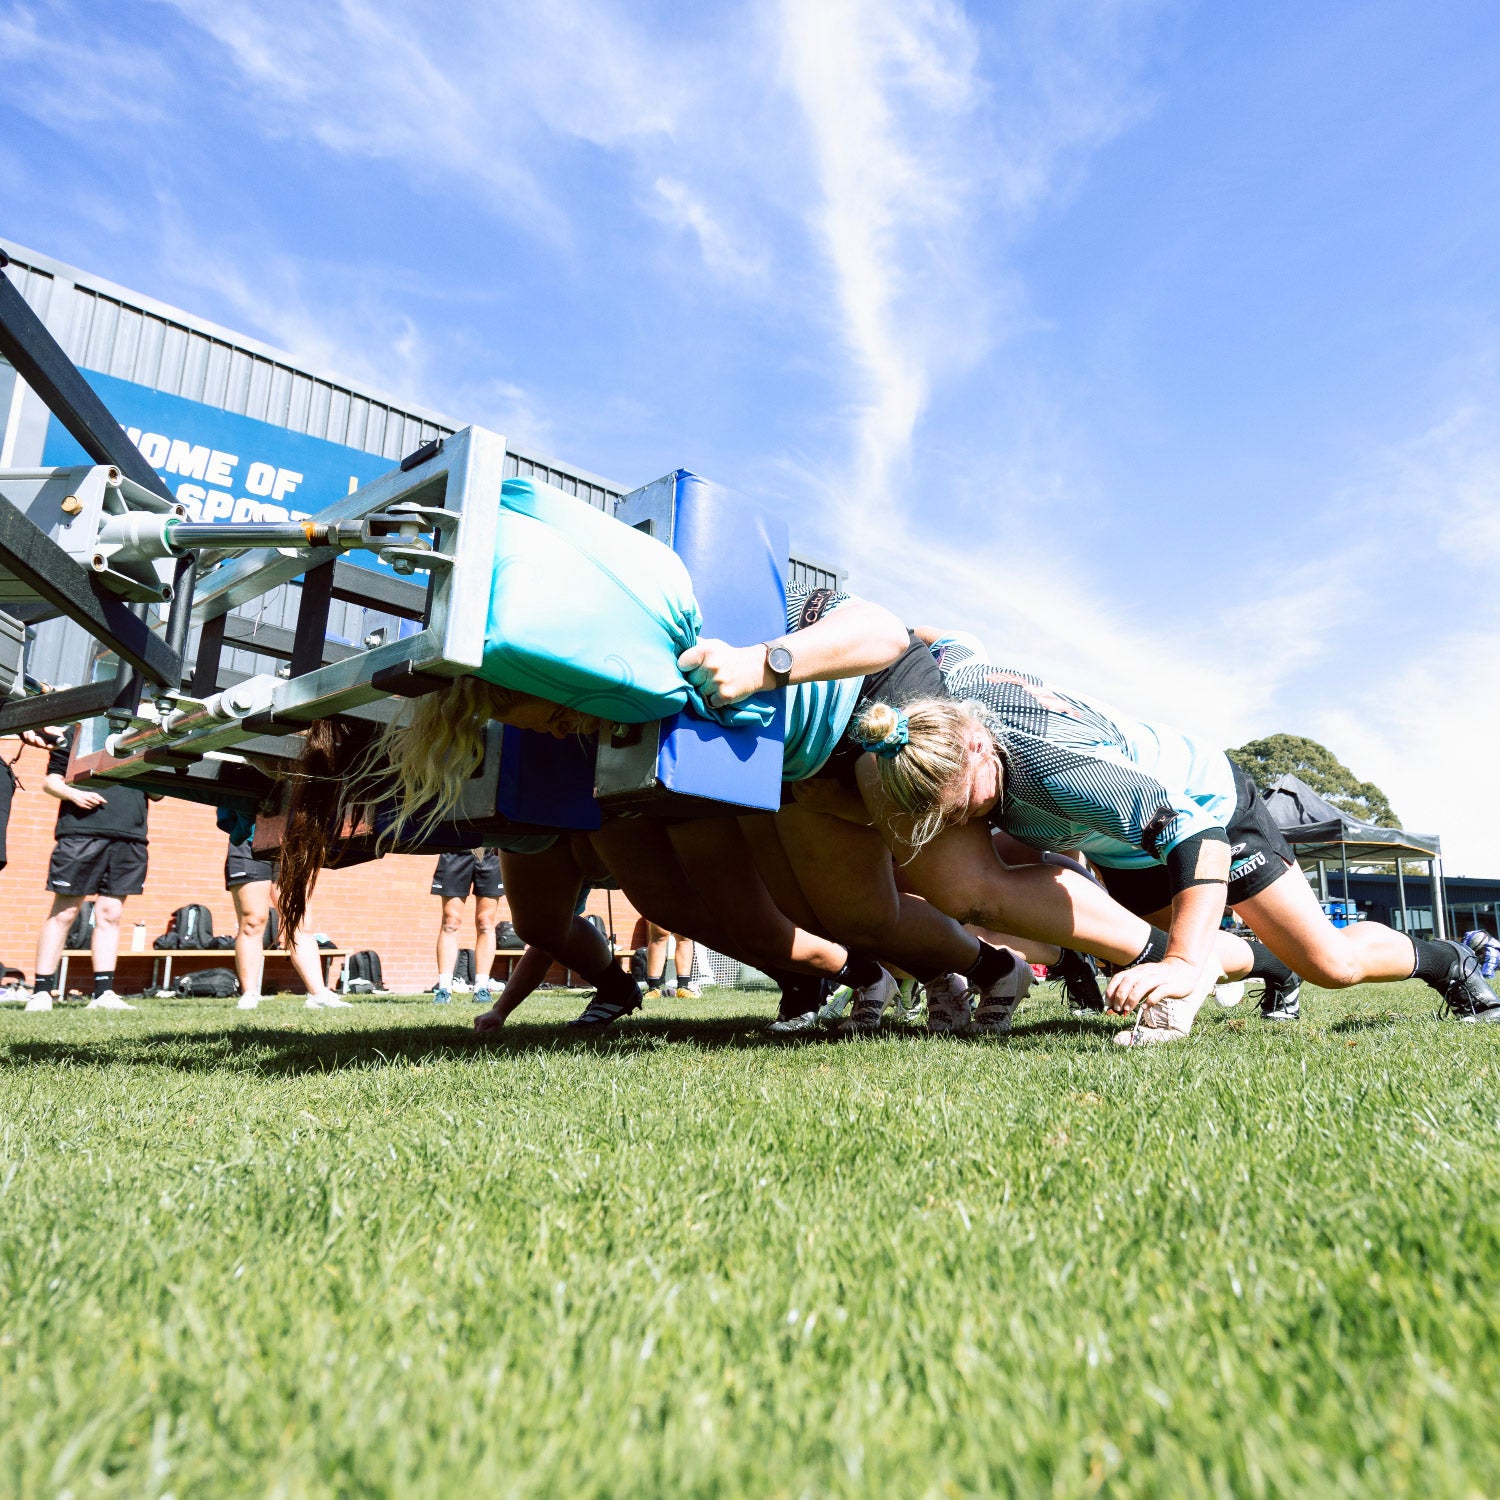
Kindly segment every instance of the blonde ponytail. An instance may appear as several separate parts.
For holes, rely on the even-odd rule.
[[[410,701],[385,728],[370,751],[367,775],[383,783],[386,796],[395,793],[395,818],[379,838],[382,845],[394,840],[398,831],[403,841],[423,838],[455,812],[466,784],[484,759],[487,724],[529,697],[471,676],[459,676],[443,688]]]
[[[877,701],[866,706],[852,728],[857,741],[874,752],[882,790],[898,810],[912,821],[907,841],[914,854],[960,816],[967,806],[970,739],[976,726],[985,724],[982,704],[927,697],[897,708]]]

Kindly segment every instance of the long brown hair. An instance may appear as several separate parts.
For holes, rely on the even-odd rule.
[[[456,810],[465,786],[484,756],[486,725],[529,696],[463,675],[436,691],[405,704],[382,730],[345,718],[314,721],[308,728],[304,748],[292,776],[290,804],[281,846],[279,881],[281,918],[289,938],[301,925],[321,868],[330,863],[347,825],[371,814],[376,805],[394,801],[394,816],[376,839],[376,852],[388,851],[398,839],[420,841]]]

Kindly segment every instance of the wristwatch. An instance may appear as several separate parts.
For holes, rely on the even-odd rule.
[[[792,653],[785,645],[766,643],[767,664],[775,680],[778,687],[785,687],[794,664]]]

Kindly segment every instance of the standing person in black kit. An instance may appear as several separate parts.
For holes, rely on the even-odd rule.
[[[493,849],[483,848],[439,855],[430,892],[442,898],[442,916],[437,942],[438,979],[433,991],[435,1004],[450,1003],[455,985],[454,972],[459,950],[459,933],[463,920],[464,906],[472,888],[475,899],[475,970],[473,982],[473,1000],[487,1006],[491,1001],[492,971],[495,954],[499,899],[503,891],[499,854]]]
[[[147,872],[147,794],[125,784],[101,791],[70,786],[65,778],[76,726],[65,731],[49,756],[43,791],[61,802],[46,888],[54,894],[52,909],[41,930],[38,942],[35,985],[27,1011],[51,1011],[60,959],[69,930],[83,901],[92,895],[95,902],[91,951],[93,963],[93,995],[88,1008],[123,1010],[135,1009],[114,992],[114,975],[124,899],[142,892]]]

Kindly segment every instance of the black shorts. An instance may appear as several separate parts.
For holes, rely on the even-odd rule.
[[[81,898],[96,896],[123,898],[143,892],[148,866],[148,849],[144,843],[101,836],[65,835],[57,840],[50,861],[46,889],[56,894]]]
[[[1231,865],[1225,905],[1231,907],[1262,892],[1296,864],[1295,854],[1249,777],[1236,765],[1233,772],[1238,795],[1235,811],[1226,831],[1231,844]],[[1172,894],[1165,864],[1143,869],[1131,870],[1097,867],[1111,897],[1137,915],[1145,916],[1170,907]]]
[[[252,842],[248,840],[241,843],[231,842],[228,847],[224,870],[226,891],[233,891],[248,884],[266,881],[274,882],[277,876],[277,867],[274,861],[261,860],[255,857]]]
[[[888,667],[865,677],[849,723],[827,760],[816,774],[816,778],[832,777],[849,790],[857,790],[856,766],[865,749],[854,736],[853,727],[867,704],[878,701],[898,708],[919,698],[949,697],[940,671],[929,647],[910,634],[908,649]],[[783,784],[783,806],[794,800],[791,790],[792,782]]]
[[[439,855],[430,893],[445,898],[467,898],[471,891],[478,897],[499,897],[503,889],[498,855],[488,852],[476,860],[473,850]]]
[[[9,763],[0,760],[0,869],[4,869],[7,863],[6,836],[16,782],[14,772]]]

